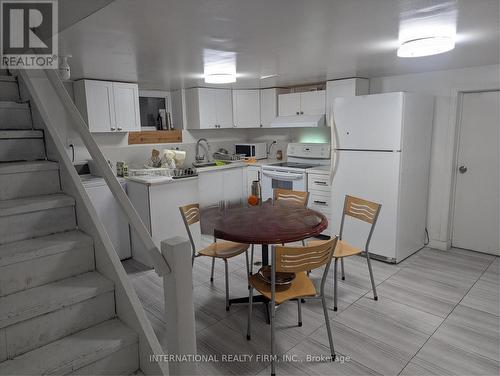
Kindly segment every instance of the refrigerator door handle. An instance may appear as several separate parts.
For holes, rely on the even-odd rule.
[[[338,162],[336,156],[337,150],[336,152],[337,147],[338,133],[335,121],[335,118],[333,108],[333,103],[329,110],[329,121],[331,129],[331,165],[329,177],[330,185],[331,187],[333,184],[334,177],[336,173],[338,166]]]

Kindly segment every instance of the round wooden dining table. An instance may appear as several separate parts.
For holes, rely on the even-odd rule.
[[[316,211],[301,206],[290,204],[274,204],[267,202],[257,206],[230,208],[219,212],[212,220],[214,236],[219,239],[248,244],[262,244],[262,265],[269,265],[268,246],[285,244],[306,239],[320,234],[328,227],[328,220],[324,215]],[[231,304],[248,303],[248,296],[229,300]],[[254,296],[253,302],[264,302],[267,306],[267,301],[261,296]]]

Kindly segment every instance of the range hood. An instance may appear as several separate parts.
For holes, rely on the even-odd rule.
[[[281,116],[274,119],[271,123],[271,127],[281,128],[314,127],[320,127],[325,125],[325,114],[319,115],[309,115],[287,116]]]

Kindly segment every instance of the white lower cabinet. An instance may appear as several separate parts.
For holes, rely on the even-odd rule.
[[[204,208],[219,205],[222,201],[231,206],[236,206],[243,203],[246,195],[244,188],[244,181],[246,181],[246,167],[239,167],[237,168],[233,168],[200,172],[198,178],[199,188],[199,199],[200,207]]]
[[[94,207],[99,218],[103,224],[106,230],[116,252],[121,260],[126,259],[131,257],[131,252],[129,226],[126,216],[111,192],[108,186],[103,179],[94,179],[83,183],[87,193]],[[126,191],[126,182],[122,182],[122,185]]]
[[[308,207],[325,215],[329,222],[328,228],[321,234],[330,236],[336,233],[331,226],[332,205],[331,204],[331,187],[329,177],[328,175],[318,174],[308,174],[308,190],[309,194]]]
[[[179,179],[172,183],[151,185],[130,181],[129,180],[127,192],[131,201],[150,233],[155,244],[160,248],[161,241],[172,237],[179,236],[187,238],[187,234],[178,207],[197,202],[198,198],[198,180],[195,178]],[[135,260],[153,268],[145,248],[133,229],[131,232],[132,256]]]

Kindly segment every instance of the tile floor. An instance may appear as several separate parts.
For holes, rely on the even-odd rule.
[[[346,280],[339,283],[338,312],[329,311],[338,361],[332,362],[319,359],[329,355],[328,342],[324,318],[319,301],[310,301],[302,305],[303,327],[297,327],[297,311],[295,302],[286,303],[277,310],[277,351],[287,356],[288,361],[278,363],[277,374],[288,375],[498,375],[500,371],[500,263],[498,257],[456,249],[446,251],[424,249],[397,265],[374,261],[373,265],[379,300],[373,301],[365,258],[353,257],[345,260]],[[247,305],[233,305],[229,313],[225,311],[224,275],[223,262],[216,263],[214,283],[209,282],[211,259],[197,258],[193,269],[194,299],[199,354],[254,354],[252,361],[238,362],[198,363],[199,374],[270,374],[268,362],[255,360],[258,354],[267,354],[270,348],[270,327],[265,323],[263,310],[255,305],[253,320],[253,336],[251,341],[246,341]],[[160,340],[165,347],[162,282],[155,273],[134,261],[123,262]],[[248,296],[244,256],[229,262],[231,297]],[[333,278],[329,278],[327,303],[332,304]],[[311,274],[318,281],[322,272],[318,270]]]

